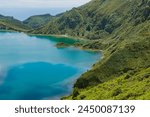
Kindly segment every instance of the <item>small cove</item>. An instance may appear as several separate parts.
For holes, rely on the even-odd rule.
[[[96,61],[100,59],[101,55],[100,53],[83,50],[78,49],[73,47],[61,48],[55,48],[56,43],[61,42],[70,43],[74,43],[74,40],[69,39],[65,38],[50,37],[46,36],[29,36],[23,33],[11,32],[0,32],[0,100],[31,100],[54,99],[59,99],[60,97],[71,93],[72,88],[74,80],[77,78],[83,73],[89,69]]]

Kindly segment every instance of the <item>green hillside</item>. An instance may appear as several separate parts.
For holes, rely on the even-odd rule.
[[[62,99],[150,99],[150,58],[150,0],[94,0],[89,3],[85,5],[78,8],[75,8],[63,14],[63,15],[44,26],[33,33],[52,34],[63,34],[90,39],[92,40],[90,43],[81,45],[85,48],[99,49],[103,50],[104,58],[98,62],[94,65],[92,69],[83,74],[77,81],[74,86],[73,93],[69,96]]]
[[[49,14],[46,14],[42,15],[38,15],[32,16],[27,19],[23,21],[23,24],[27,25],[32,28],[35,29],[40,27],[44,25],[50,21],[55,17],[53,16],[52,16]]]
[[[83,74],[76,82],[72,94],[69,96],[64,97],[61,99],[127,99],[150,99],[150,0],[92,0],[92,1],[78,8],[74,8],[71,10],[59,15],[52,20],[47,23],[44,21],[38,18],[37,21],[33,18],[27,24],[34,28],[34,22],[42,22],[45,24],[40,24],[36,29],[28,31],[28,32],[36,34],[47,34],[62,35],[66,35],[74,37],[89,39],[86,43],[76,43],[75,46],[81,46],[82,48],[91,49],[103,50],[103,58],[93,65],[92,69]],[[3,25],[10,28],[9,23],[3,22],[4,24],[0,23],[3,29]],[[15,30],[19,28],[15,24],[10,24],[17,27]]]
[[[129,25],[129,22],[135,25],[143,22],[144,20],[149,19],[148,15],[149,11],[148,2],[146,4],[146,0],[96,0],[92,0],[91,2],[78,8],[74,8],[70,11],[66,12],[58,18],[57,19],[50,22],[44,27],[40,28],[40,30],[34,31],[34,33],[51,34],[60,34],[65,35],[63,34],[74,36],[82,37],[90,39],[100,39],[110,35],[111,34],[119,28],[128,23]]]
[[[25,31],[30,30],[30,28],[22,23],[22,22],[14,18],[13,17],[0,15],[0,30],[9,30],[20,31],[27,32]]]

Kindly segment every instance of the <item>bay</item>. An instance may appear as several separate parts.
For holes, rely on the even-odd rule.
[[[73,47],[61,48],[57,48],[55,45],[59,42],[70,43],[74,43],[76,40],[65,38],[61,38],[46,36],[30,36],[23,33],[11,32],[0,32],[0,100],[33,100],[54,99],[58,99],[62,96],[70,94],[72,90],[73,84],[78,77],[83,73],[90,69],[93,64],[101,58],[101,53],[94,52],[82,50]]]

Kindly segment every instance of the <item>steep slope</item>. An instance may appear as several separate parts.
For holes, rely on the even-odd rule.
[[[0,30],[10,30],[21,31],[25,32],[24,31],[30,30],[30,28],[22,23],[22,22],[18,20],[13,18],[14,17],[0,15]]]
[[[46,26],[41,28],[36,31],[32,32],[34,33],[51,34],[64,34],[68,35],[81,37],[91,39],[100,39],[110,35],[111,34],[121,26],[130,20],[132,21],[129,21],[135,24],[135,25],[149,18],[148,16],[149,8],[149,7],[142,5],[143,3],[148,1],[144,0],[117,0],[92,0],[91,2],[85,5],[78,8],[73,8],[72,10],[65,13],[55,20],[54,19],[51,23],[50,21]],[[149,4],[148,2],[147,5]]]
[[[48,34],[68,34],[74,36],[78,36],[91,39],[100,39],[98,40],[92,41],[88,44],[82,46],[86,48],[103,49],[104,56],[102,60],[95,64],[92,69],[88,71],[80,77],[77,81],[74,86],[74,90],[71,96],[62,98],[65,99],[150,99],[150,50],[150,0],[101,0],[95,0],[79,8],[73,9],[54,21],[48,23],[50,24],[43,28],[38,32]]]
[[[27,19],[23,21],[23,24],[27,25],[32,28],[35,29],[40,27],[44,25],[50,21],[55,17],[53,16],[52,16],[49,14],[46,14],[42,15],[38,15],[32,16]]]
[[[92,0],[92,1],[78,8],[74,8],[70,11],[65,12],[52,20],[43,26],[34,30],[31,30],[32,33],[43,34],[48,34],[67,35],[89,39],[88,43],[78,44],[84,48],[103,50],[103,59],[93,65],[92,69],[81,75],[74,85],[74,89],[71,95],[63,98],[64,99],[150,99],[150,35],[150,0]]]

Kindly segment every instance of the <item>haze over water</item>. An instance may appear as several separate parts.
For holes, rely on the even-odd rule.
[[[55,48],[55,43],[63,41],[67,43],[74,43],[74,41],[63,38],[34,36],[29,36],[23,33],[0,32],[0,99],[17,99],[21,100],[24,99],[26,100],[31,99],[35,100],[38,99],[57,99],[61,96],[63,96],[70,93],[72,89],[73,83],[79,76],[87,70],[102,56],[98,53],[86,51],[71,47],[67,48]]]
[[[75,7],[78,7],[90,1],[91,0],[10,0],[0,0],[0,15],[11,16],[12,16],[18,19],[23,21],[24,20],[31,16],[36,15],[45,14],[49,14],[54,15],[62,13]]]

